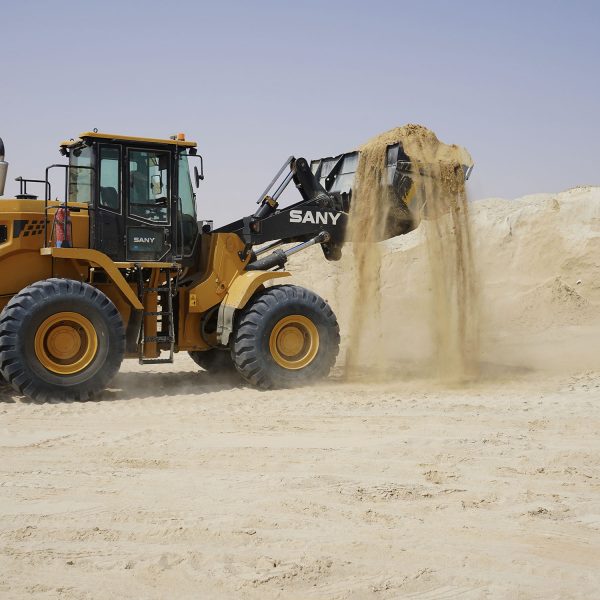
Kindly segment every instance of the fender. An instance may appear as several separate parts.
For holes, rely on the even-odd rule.
[[[63,248],[48,247],[40,249],[40,255],[51,256],[54,258],[67,259],[84,262],[97,266],[103,269],[125,298],[135,310],[143,310],[143,306],[139,299],[133,290],[129,285],[119,270],[118,263],[116,263],[105,254],[97,250],[81,248]]]
[[[290,272],[282,271],[273,272],[271,271],[246,271],[237,276],[229,287],[228,291],[219,307],[217,327],[217,339],[220,344],[227,345],[233,329],[233,323],[236,310],[243,308],[255,292],[268,280],[291,276]]]

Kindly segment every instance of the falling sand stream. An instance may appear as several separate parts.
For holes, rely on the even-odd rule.
[[[437,376],[445,380],[462,381],[475,375],[478,356],[479,316],[478,290],[473,259],[468,206],[463,167],[473,164],[470,156],[462,147],[443,144],[430,130],[419,125],[407,125],[376,136],[361,147],[348,228],[348,239],[352,241],[356,276],[352,302],[351,325],[345,371],[349,375],[362,370],[360,356],[367,350],[372,364],[386,365],[385,321],[391,315],[380,315],[382,250],[380,241],[391,236],[390,224],[404,215],[390,186],[386,185],[386,150],[389,145],[399,142],[411,160],[412,189],[405,199],[415,225],[423,228],[428,252],[428,268],[432,295],[429,327],[434,347],[433,365]],[[366,331],[376,323],[381,331]],[[400,306],[394,318],[402,318],[402,311]]]

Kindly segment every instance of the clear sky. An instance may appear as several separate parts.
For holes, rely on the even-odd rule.
[[[181,131],[197,141],[205,160],[206,179],[199,191],[199,216],[224,222],[253,212],[255,199],[287,156],[322,157],[350,150],[377,133],[412,121],[432,128],[443,141],[465,145],[477,163],[471,181],[471,197],[503,196],[511,197],[587,184],[600,184],[600,1],[405,1],[369,0],[284,1],[120,0],[55,2],[22,0],[1,2],[0,35],[2,50],[0,89],[0,137],[4,138],[10,170],[6,194],[16,194],[15,176],[43,177],[45,165],[60,161],[58,142],[93,128],[114,133],[163,137]]]

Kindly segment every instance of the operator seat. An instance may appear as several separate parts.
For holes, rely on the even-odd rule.
[[[100,204],[102,207],[111,209],[115,210],[119,210],[119,196],[117,190],[113,187],[100,187]]]

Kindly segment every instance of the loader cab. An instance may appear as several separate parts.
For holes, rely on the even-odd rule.
[[[90,247],[105,253],[116,262],[179,262],[183,264],[191,263],[199,235],[194,194],[189,171],[189,159],[196,156],[194,142],[187,142],[181,137],[167,140],[129,137],[91,132],[81,134],[79,140],[64,147],[69,157],[68,182],[68,201],[89,204]]]

